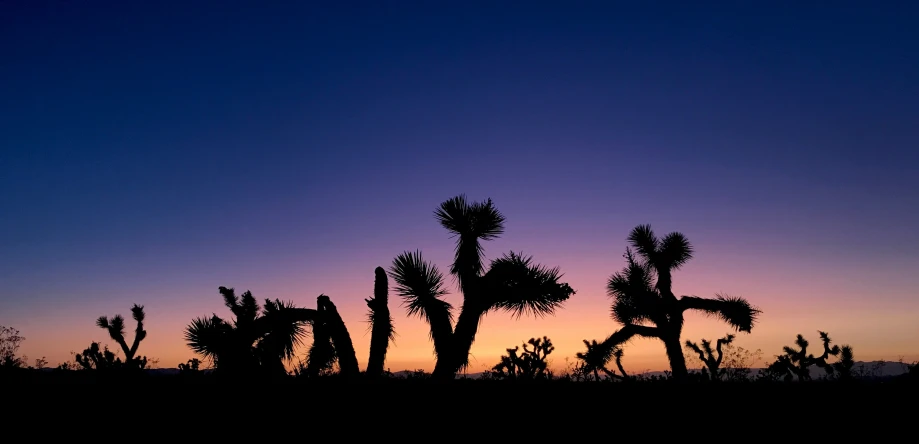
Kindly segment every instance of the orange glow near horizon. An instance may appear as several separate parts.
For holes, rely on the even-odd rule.
[[[801,333],[813,343],[817,341],[817,329],[828,331],[836,344],[852,344],[858,361],[903,359],[909,362],[919,359],[919,325],[914,321],[919,302],[909,296],[909,289],[887,296],[900,302],[883,304],[860,297],[866,290],[857,278],[848,279],[846,270],[826,271],[831,279],[820,279],[820,270],[799,277],[790,272],[796,265],[774,266],[767,273],[753,260],[705,250],[674,276],[676,293],[709,296],[721,291],[744,296],[764,311],[752,334],[739,334],[734,345],[751,350],[761,349],[763,360],[768,360]],[[508,313],[490,313],[484,318],[471,353],[469,373],[479,372],[491,368],[508,347],[515,347],[531,337],[548,336],[557,348],[550,358],[553,369],[564,370],[567,360],[573,364],[584,339],[602,340],[619,326],[609,318],[609,302],[604,289],[608,275],[622,264],[611,258],[596,263],[588,259],[559,261],[566,279],[578,292],[552,317],[513,319]],[[296,293],[329,294],[346,322],[363,369],[369,349],[369,334],[364,300],[373,290],[373,266],[364,266],[363,272],[345,275],[315,271],[305,279],[304,292],[295,291],[300,285],[297,279],[260,283],[249,287],[258,300],[281,298],[311,308],[316,300]],[[148,338],[140,346],[140,353],[158,361],[158,367],[168,369],[195,356],[183,343],[183,329],[193,317],[212,313],[229,316],[216,290],[195,284],[188,294],[174,294],[162,301],[152,298],[146,302]],[[79,352],[92,341],[115,345],[93,322],[98,315],[120,313],[129,318],[129,306],[92,303],[52,317],[22,316],[28,321],[15,327],[27,338],[19,352],[33,360],[44,355],[51,365],[72,359],[70,352]],[[390,294],[390,306],[398,337],[390,347],[386,365],[391,371],[433,369],[434,358],[427,325],[417,318],[407,318],[399,297]],[[644,338],[628,344],[623,364],[631,372],[666,370],[668,366],[662,343]],[[698,314],[688,314],[682,340],[716,339],[731,331],[724,323]],[[446,298],[458,308],[461,304],[461,296],[453,293]],[[444,270],[449,257],[431,258]],[[551,251],[535,256],[552,258]],[[141,303],[145,302],[140,293],[134,298]],[[235,286],[240,293],[247,287]]]

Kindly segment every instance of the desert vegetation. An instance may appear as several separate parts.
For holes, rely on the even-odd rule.
[[[447,271],[454,277],[464,302],[458,309],[443,299],[449,290],[445,274],[417,250],[408,250],[395,256],[388,268],[374,269],[371,296],[365,299],[371,339],[365,368],[361,369],[351,334],[330,295],[317,295],[314,309],[278,299],[258,301],[253,293],[223,286],[216,289],[229,313],[191,318],[183,333],[189,356],[168,377],[184,381],[234,381],[244,379],[312,382],[335,381],[385,381],[406,380],[439,382],[474,379],[495,382],[558,382],[627,385],[645,382],[710,384],[741,383],[795,384],[820,382],[851,383],[880,378],[857,366],[854,347],[834,344],[827,332],[817,331],[821,342],[815,351],[802,333],[758,369],[764,353],[735,346],[738,335],[753,334],[761,310],[741,296],[718,294],[708,297],[675,294],[672,274],[693,258],[694,249],[686,235],[676,232],[659,237],[648,225],[638,225],[628,234],[623,267],[609,276],[606,289],[614,332],[600,339],[583,339],[584,349],[565,359],[565,368],[551,366],[556,346],[549,337],[531,338],[506,349],[506,354],[476,377],[467,376],[470,350],[478,335],[482,317],[495,312],[515,319],[525,316],[544,318],[559,310],[577,292],[563,281],[561,269],[540,264],[523,253],[511,251],[487,263],[484,257],[484,243],[503,235],[505,218],[491,200],[472,202],[461,195],[444,201],[434,212],[436,220],[454,240],[454,258]],[[93,342],[69,361],[50,369],[44,357],[31,364],[18,351],[25,338],[13,327],[0,327],[0,376],[46,378],[151,378],[148,358],[139,352],[146,337],[144,306],[135,304],[131,309],[133,335],[129,340],[124,316],[100,316],[95,322],[118,347]],[[433,370],[392,373],[386,363],[396,333],[390,291],[401,299],[404,314],[425,320],[436,361]],[[632,338],[651,338],[663,343],[670,370],[657,375],[627,373],[624,363]],[[720,338],[695,341],[683,337],[684,313],[697,312],[722,320],[731,331]],[[919,373],[915,364],[905,364],[908,370],[896,380],[913,381]]]

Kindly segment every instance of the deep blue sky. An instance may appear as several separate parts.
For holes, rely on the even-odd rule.
[[[358,263],[340,275],[368,280],[369,270],[405,249],[425,248],[446,268],[451,243],[429,215],[440,201],[462,192],[477,200],[492,196],[509,216],[515,247],[555,255],[543,260],[558,263],[573,255],[587,261],[603,249],[601,268],[615,271],[628,228],[648,221],[730,251],[799,261],[864,271],[901,290],[919,263],[919,34],[917,6],[910,2],[764,2],[759,7],[707,2],[551,2],[422,2],[182,2],[0,1],[0,324],[48,326],[48,312],[65,313],[90,303],[93,310],[125,311],[138,298],[150,304],[202,289],[282,280],[290,298],[300,283]],[[220,306],[210,289],[202,298]],[[176,313],[182,320],[201,313]]]

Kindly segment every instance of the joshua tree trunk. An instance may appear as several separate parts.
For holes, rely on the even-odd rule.
[[[317,305],[321,322],[324,322],[332,339],[338,360],[341,375],[348,377],[352,377],[356,376],[360,373],[353,344],[348,331],[334,304],[331,301],[328,296],[322,295],[317,298]]]
[[[678,330],[676,333],[669,332],[666,336],[661,338],[663,340],[671,367],[672,375],[673,379],[677,381],[684,381],[688,376],[688,372],[682,347],[680,341],[680,335]]]
[[[366,301],[371,311],[371,318],[372,326],[370,351],[366,373],[369,378],[379,377],[383,373],[386,354],[392,332],[392,322],[388,306],[388,280],[385,270],[381,267],[376,267],[375,272],[374,297]]]
[[[471,347],[474,341],[483,311],[472,303],[468,302],[464,306],[457,321],[452,339],[448,357],[446,360],[439,359],[432,376],[438,379],[446,380],[450,380],[454,379],[458,371],[466,364]],[[445,361],[444,365],[440,365],[441,361]]]

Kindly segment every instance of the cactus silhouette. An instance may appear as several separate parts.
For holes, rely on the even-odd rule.
[[[523,344],[523,353],[518,355],[520,346],[507,349],[507,355],[501,357],[501,361],[492,368],[492,375],[500,379],[523,380],[551,379],[552,375],[548,368],[547,356],[556,349],[547,336],[540,338],[532,338]]]
[[[847,379],[851,377],[851,370],[854,365],[854,354],[851,346],[847,345],[841,347],[837,345],[831,346],[832,341],[827,332],[818,331],[823,347],[823,354],[816,356],[808,351],[809,343],[801,334],[797,335],[795,342],[797,349],[791,346],[782,347],[784,354],[777,357],[776,361],[771,364],[768,370],[780,374],[784,372],[786,381],[792,381],[796,376],[799,381],[806,381],[811,380],[810,368],[816,366],[824,370],[827,376],[835,376],[838,371],[840,379]],[[827,361],[831,356],[839,358],[837,362],[831,364]]]
[[[710,340],[701,339],[701,346],[688,340],[685,343],[685,347],[691,350],[697,354],[704,365],[703,371],[703,375],[712,381],[720,381],[720,375],[719,368],[723,359],[723,346],[732,343],[735,337],[733,334],[727,334],[724,338],[718,339],[714,351]]]
[[[370,350],[366,372],[367,376],[373,378],[379,377],[383,374],[386,354],[390,342],[394,340],[395,335],[392,318],[388,306],[388,279],[385,269],[378,266],[375,270],[374,297],[365,300],[369,309],[368,318],[371,330],[371,339]]]
[[[128,366],[133,366],[139,368],[143,368],[142,363],[146,364],[146,357],[135,359],[136,352],[140,344],[146,337],[146,332],[144,329],[144,323],[145,315],[143,306],[135,304],[131,307],[132,317],[136,322],[136,326],[132,345],[129,347],[124,337],[125,331],[125,326],[124,319],[119,313],[111,318],[104,316],[100,316],[97,320],[96,324],[101,328],[107,330],[111,338],[119,344],[123,351],[125,357],[124,364]]]

